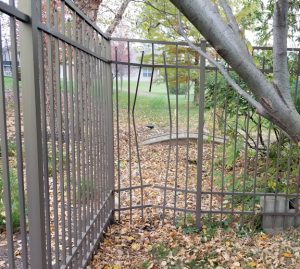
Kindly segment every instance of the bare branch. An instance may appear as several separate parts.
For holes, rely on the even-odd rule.
[[[192,42],[190,41],[185,32],[182,25],[181,14],[180,12],[178,16],[179,28],[179,34],[184,38],[191,48],[192,48],[205,58],[212,64],[216,67],[217,67],[220,72],[231,86],[232,86],[234,90],[248,101],[252,106],[256,108],[257,112],[258,113],[266,117],[267,115],[266,111],[260,103],[258,102],[250,95],[245,91],[232,79],[228,73],[225,68],[224,68],[215,60],[209,55],[203,51],[197,46]]]

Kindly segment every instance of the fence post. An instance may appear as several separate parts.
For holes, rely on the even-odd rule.
[[[110,190],[112,190],[113,191],[111,195],[110,202],[111,202],[109,210],[113,212],[110,223],[114,223],[115,221],[115,217],[114,213],[115,207],[115,181],[114,150],[114,122],[113,101],[113,81],[111,68],[111,64],[105,68],[109,69],[108,70],[107,78],[108,84],[107,90],[108,92],[109,102],[108,104],[110,108],[110,111],[108,111],[109,115],[109,130],[110,142],[109,146],[110,158],[109,162],[110,180]],[[105,41],[106,45],[106,53],[105,57],[108,59],[111,59],[111,42],[112,41],[109,40]]]
[[[45,228],[43,190],[42,152],[40,105],[39,72],[38,46],[43,45],[39,41],[41,34],[36,26],[40,23],[41,17],[41,1],[31,0],[23,0],[19,2],[19,9],[23,12],[31,17],[31,23],[20,23],[20,53],[22,81],[22,93],[24,120],[25,154],[27,186],[28,206],[29,234],[29,238],[30,260],[31,268],[36,269],[46,268],[45,247]]]
[[[197,146],[198,150],[197,163],[197,185],[196,208],[196,224],[197,228],[201,229],[201,214],[202,192],[202,171],[203,163],[202,165],[203,159],[203,138],[204,120],[205,90],[205,59],[202,55],[200,58],[200,74],[199,97],[199,112],[198,133],[198,137]],[[201,47],[202,51],[206,52],[206,41],[204,40],[205,41],[201,41]]]

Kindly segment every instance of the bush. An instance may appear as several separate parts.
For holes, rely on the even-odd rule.
[[[182,84],[179,84],[178,87],[178,95],[183,95],[187,92],[188,88],[188,84],[186,83]],[[169,86],[170,94],[176,95],[177,91],[177,89],[176,84],[172,85],[172,84]]]
[[[8,141],[7,145],[8,147],[8,153],[7,151],[8,157],[15,157],[16,155],[16,144],[13,142],[9,140]],[[0,159],[2,156],[2,150],[0,145]]]

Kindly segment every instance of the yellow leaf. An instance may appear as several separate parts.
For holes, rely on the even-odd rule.
[[[252,261],[248,263],[248,267],[249,266],[253,268],[255,268],[257,264],[256,263],[255,261]]]
[[[283,256],[289,258],[293,257],[293,255],[289,252],[285,252],[284,251]]]
[[[113,269],[119,269],[120,268],[119,265],[117,265],[117,264],[113,266]]]
[[[138,245],[140,244],[134,243],[131,245],[131,249],[134,250],[139,250],[140,246]]]
[[[125,238],[129,241],[133,241],[135,238],[131,236],[127,236],[129,237]]]
[[[260,236],[261,241],[262,240],[267,240],[268,239],[267,235],[263,234]]]

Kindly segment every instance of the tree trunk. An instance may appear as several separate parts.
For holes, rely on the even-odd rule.
[[[193,80],[194,84],[194,103],[197,105],[199,105],[200,91],[200,83],[199,78],[197,78]]]
[[[245,82],[256,98],[256,99],[263,107],[265,111],[257,111],[262,115],[268,118],[282,129],[296,142],[300,145],[300,116],[296,110],[294,104],[290,102],[290,94],[279,88],[282,85],[271,84],[262,73],[255,65],[247,53],[243,44],[230,25],[226,24],[216,8],[210,0],[170,0],[187,18],[226,61]]]
[[[200,89],[200,82],[199,75],[197,78],[193,79],[194,85],[194,103],[197,105],[199,105]],[[196,66],[200,64],[199,63],[200,58],[198,53],[195,54],[194,63]]]

